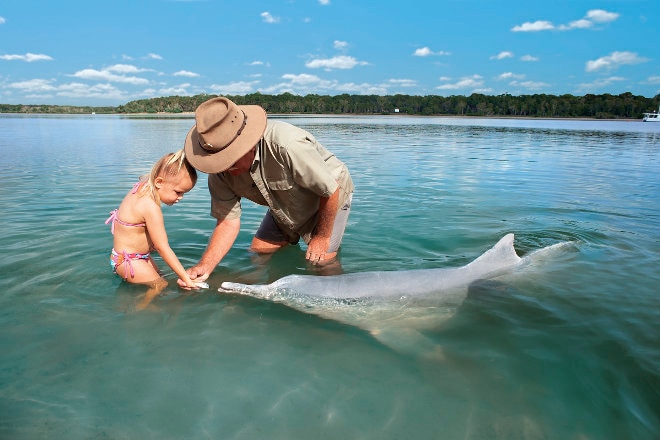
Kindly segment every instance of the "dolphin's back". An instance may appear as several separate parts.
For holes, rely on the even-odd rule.
[[[416,271],[415,279],[411,279],[410,271],[372,271],[367,272],[344,274],[332,276],[290,275],[280,279],[269,285],[272,288],[298,292],[312,296],[334,298],[357,298],[364,297],[401,295],[414,288],[414,286],[420,283],[420,271]]]
[[[497,276],[521,262],[513,247],[514,234],[508,234],[489,250],[467,265],[455,268],[422,269],[402,271],[378,271],[344,274],[332,276],[290,275],[282,278],[268,285],[248,285],[224,282],[220,289],[226,292],[231,291],[271,299],[276,295],[285,293],[303,295],[313,297],[345,299],[345,298],[386,297],[416,297],[465,286],[476,280]]]

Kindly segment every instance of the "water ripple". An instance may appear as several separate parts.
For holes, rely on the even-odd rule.
[[[572,242],[571,250],[511,277],[475,283],[452,319],[424,335],[440,345],[444,362],[432,363],[388,350],[365,331],[264,301],[216,293],[221,281],[265,283],[291,273],[323,274],[304,260],[304,244],[261,259],[247,250],[265,209],[246,203],[239,240],[210,278],[209,291],[187,292],[176,288],[173,272],[158,260],[170,284],[148,310],[135,314],[135,304],[144,293],[142,286],[128,285],[111,273],[107,257],[113,240],[104,221],[138,177],[163,153],[179,149],[192,121],[103,117],[4,117],[0,119],[0,179],[5,190],[0,203],[0,287],[0,342],[3,348],[0,389],[5,403],[0,431],[5,437],[150,437],[295,438],[317,436],[319,425],[329,438],[517,438],[523,432],[534,438],[657,438],[660,434],[660,341],[657,257],[660,253],[659,137],[646,124],[599,121],[564,121],[386,117],[280,117],[305,127],[349,166],[357,188],[348,227],[340,253],[341,271],[353,272],[463,266],[474,259],[507,233],[516,233],[515,247],[521,255],[558,242]],[[203,252],[214,224],[204,174],[197,185],[177,206],[163,208],[170,244],[187,267],[195,263]]]

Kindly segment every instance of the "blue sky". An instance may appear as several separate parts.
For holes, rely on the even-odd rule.
[[[8,0],[0,3],[0,103],[19,104],[119,105],[133,100],[170,95],[280,93],[335,95],[340,94],[416,95],[523,94],[617,94],[626,92],[651,97],[660,93],[660,8],[656,0],[509,0],[424,0],[418,1],[302,0],[236,1],[214,0],[130,0],[94,1]]]

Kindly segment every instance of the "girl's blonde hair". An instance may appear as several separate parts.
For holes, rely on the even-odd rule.
[[[194,186],[197,180],[197,173],[195,168],[187,161],[183,148],[174,153],[169,153],[160,158],[153,166],[149,175],[140,176],[140,181],[144,182],[139,191],[140,196],[148,194],[153,198],[156,203],[160,204],[160,198],[156,187],[155,182],[158,177],[176,176],[183,168],[188,173]]]

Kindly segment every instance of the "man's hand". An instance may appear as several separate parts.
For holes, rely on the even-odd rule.
[[[331,260],[336,256],[336,252],[327,253],[330,243],[330,237],[332,233],[334,222],[336,216],[340,192],[339,186],[330,197],[321,197],[319,201],[318,220],[315,231],[308,245],[308,249],[306,253],[306,259],[313,264],[320,264],[327,260]]]
[[[309,242],[306,254],[306,259],[313,264],[317,264],[322,262],[328,258],[330,259],[334,257],[335,253],[328,255],[327,250],[329,246],[330,241],[330,237],[325,237],[315,236]]]
[[[206,280],[234,243],[240,229],[240,218],[236,218],[229,220],[218,220],[210,239],[208,247],[197,264],[186,271],[192,280],[198,282],[202,282]],[[185,288],[185,283],[178,278],[177,283],[180,287]]]
[[[204,281],[210,276],[210,272],[199,264],[191,268],[186,271],[190,277],[192,281],[199,282]],[[177,283],[180,287],[185,289],[189,289],[185,282],[179,278],[177,279]]]

